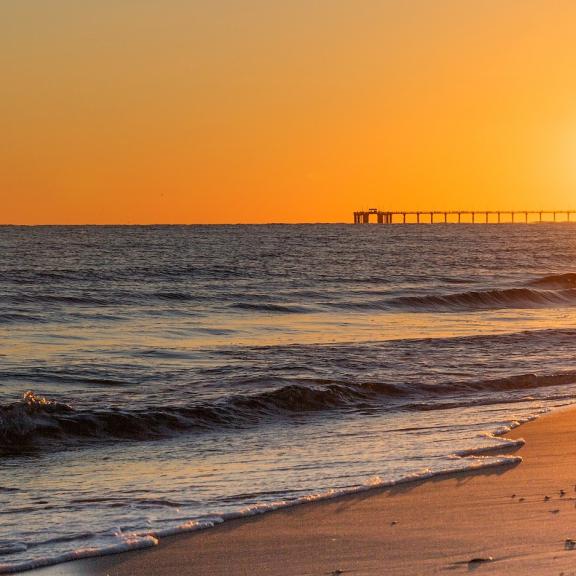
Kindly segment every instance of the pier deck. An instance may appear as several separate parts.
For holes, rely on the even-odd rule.
[[[433,224],[470,223],[477,224],[500,223],[521,223],[550,221],[555,222],[570,222],[572,214],[576,214],[576,210],[554,210],[486,211],[382,211],[374,208],[367,210],[354,212],[354,224],[369,224],[374,214],[377,224],[413,224],[428,223]]]

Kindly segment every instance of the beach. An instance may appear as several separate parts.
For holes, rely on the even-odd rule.
[[[0,229],[8,270],[0,279],[0,316],[11,327],[0,335],[3,356],[0,402],[0,575],[55,565],[55,570],[70,570],[70,561],[110,555],[102,565],[118,571],[129,557],[134,574],[158,566],[158,573],[175,573],[161,558],[202,573],[321,573],[329,571],[374,570],[403,573],[407,559],[424,564],[412,571],[429,571],[430,558],[438,558],[439,570],[478,557],[493,556],[499,566],[509,554],[477,539],[476,531],[485,510],[497,542],[523,541],[527,530],[508,529],[498,515],[543,506],[536,527],[565,512],[549,512],[535,487],[522,491],[524,470],[530,471],[530,451],[551,437],[553,450],[569,449],[551,434],[541,434],[525,451],[517,437],[553,418],[518,426],[572,405],[576,396],[576,273],[566,266],[566,254],[576,254],[572,226],[359,227],[338,225],[134,228]],[[534,266],[533,245],[561,247]],[[562,458],[544,446],[543,473]],[[539,491],[568,491],[560,503],[569,502],[569,469],[564,487],[551,483]],[[458,476],[458,489],[450,493],[449,475],[475,472],[475,476]],[[470,523],[470,543],[463,539],[466,518]],[[494,483],[494,492],[468,492]],[[494,516],[509,535],[494,531]],[[191,560],[181,560],[178,541]]]
[[[190,1],[138,2],[0,1],[2,157],[0,231],[0,576],[391,576],[480,574],[576,576],[576,227],[575,2],[465,2],[461,0]]]
[[[171,574],[188,575],[244,575],[265,576],[343,574],[366,575],[466,574],[555,575],[575,574],[576,550],[569,540],[576,537],[576,408],[563,408],[507,433],[510,439],[523,438],[527,443],[516,452],[524,461],[518,465],[462,473],[401,485],[389,490],[376,490],[273,512],[253,519],[231,521],[222,526],[204,531],[165,539],[154,549],[63,564],[33,572],[34,576],[126,576],[138,574],[152,576]]]

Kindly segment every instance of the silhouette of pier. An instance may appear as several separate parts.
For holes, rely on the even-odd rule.
[[[424,223],[435,224],[470,223],[474,224],[507,223],[552,222],[570,222],[572,214],[576,214],[576,210],[554,210],[488,211],[382,211],[375,208],[367,210],[354,212],[354,224],[369,224],[373,215],[377,224],[417,224]]]

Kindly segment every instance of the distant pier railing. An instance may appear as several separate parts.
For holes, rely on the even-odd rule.
[[[481,224],[496,223],[558,222],[570,222],[572,215],[576,214],[576,210],[508,211],[383,211],[373,208],[368,210],[354,212],[354,224],[369,224],[374,215],[378,224],[391,224],[428,223],[432,224],[467,223]]]

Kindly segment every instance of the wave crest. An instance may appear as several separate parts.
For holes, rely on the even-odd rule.
[[[549,290],[544,291],[527,288],[511,288],[485,291],[474,291],[443,295],[410,296],[395,298],[390,301],[393,307],[419,311],[425,310],[436,311],[455,311],[478,310],[509,308],[530,308],[554,306],[576,306],[576,288],[553,291]]]
[[[96,410],[76,410],[68,405],[37,396],[32,392],[27,392],[21,401],[0,407],[0,454],[16,454],[41,448],[48,442],[56,446],[86,442],[99,442],[113,439],[144,440],[186,432],[225,428],[244,428],[272,418],[337,409],[360,410],[383,407],[383,402],[393,402],[395,406],[407,410],[421,410],[424,402],[431,409],[447,408],[446,404],[425,402],[427,398],[471,394],[481,392],[497,392],[554,386],[576,383],[576,370],[547,375],[526,374],[497,379],[429,385],[377,383],[348,383],[332,381],[314,381],[293,383],[257,394],[232,396],[215,402],[185,406],[160,407],[154,406],[138,410],[118,409]]]
[[[561,274],[555,274],[546,276],[532,281],[529,285],[541,288],[548,289],[576,288],[576,273],[563,273]]]

